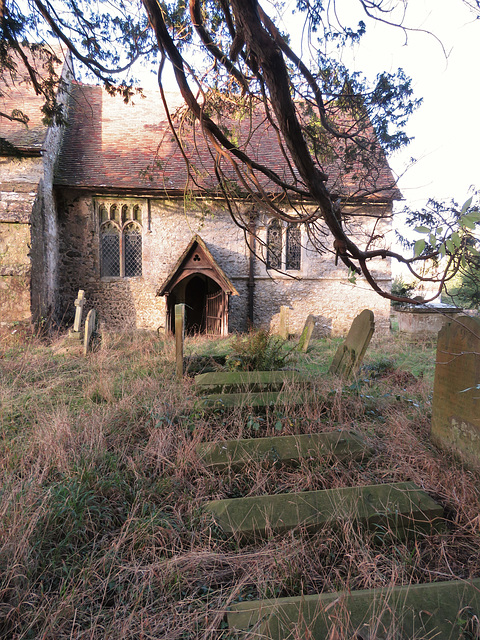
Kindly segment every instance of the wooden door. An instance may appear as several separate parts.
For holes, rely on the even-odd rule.
[[[224,296],[224,292],[220,290],[211,294],[207,294],[206,299],[206,335],[222,335],[222,319],[224,306],[223,302]]]

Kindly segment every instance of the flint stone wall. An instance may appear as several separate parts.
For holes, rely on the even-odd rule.
[[[230,297],[229,331],[245,331],[247,324],[247,291],[249,256],[243,233],[232,221],[225,207],[218,201],[209,201],[185,203],[182,199],[138,198],[117,197],[120,203],[131,201],[142,205],[143,275],[135,278],[100,278],[100,263],[99,222],[94,197],[78,191],[63,189],[57,193],[60,233],[60,310],[65,322],[73,322],[75,298],[79,289],[85,289],[86,310],[95,306],[101,322],[112,328],[143,328],[156,329],[165,325],[165,299],[156,296],[156,292],[172,270],[194,234],[201,236],[217,263],[234,285],[240,295]],[[360,279],[357,285],[348,284],[346,268],[335,267],[332,254],[320,256],[309,246],[304,232],[302,239],[302,269],[295,273],[298,279],[267,271],[260,259],[255,262],[255,325],[278,327],[280,305],[289,306],[289,332],[299,334],[309,313],[317,316],[314,336],[343,334],[347,331],[353,319],[362,309],[369,307],[374,311],[377,331],[389,331],[389,303],[371,291],[367,284]],[[378,261],[377,275],[387,289],[390,285],[390,262]],[[260,224],[258,233],[266,238],[266,228]]]

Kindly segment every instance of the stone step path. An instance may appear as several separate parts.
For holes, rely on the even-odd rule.
[[[310,534],[327,525],[339,525],[346,520],[352,521],[379,534],[382,538],[386,535],[402,539],[413,537],[418,533],[430,534],[441,529],[443,524],[443,508],[412,482],[342,488],[294,493],[227,499],[212,501],[205,505],[205,510],[212,515],[217,525],[226,533],[234,536],[241,541],[247,542],[300,528]]]
[[[249,632],[248,638],[280,640],[292,637],[316,640],[336,639],[369,640],[391,639],[400,640],[454,640],[478,638],[480,610],[480,578],[470,581],[453,581],[339,593],[332,593],[257,601],[250,601],[232,604],[227,614],[228,626],[241,637]]]
[[[237,472],[247,465],[253,463],[286,464],[292,465],[299,464],[302,459],[309,459],[322,460],[327,462],[355,460],[360,461],[370,456],[372,452],[358,435],[347,431],[342,432],[316,433],[289,436],[285,435],[251,439],[244,439],[221,442],[208,442],[202,443],[196,447],[197,454],[205,465],[211,469],[220,472],[229,468]]]

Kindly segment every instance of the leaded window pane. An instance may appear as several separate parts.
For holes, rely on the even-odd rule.
[[[102,232],[101,241],[101,273],[102,277],[120,277],[120,236],[117,230],[108,229]]]
[[[282,232],[280,224],[278,220],[274,220],[268,227],[267,232],[267,268],[281,269],[282,247]]]
[[[125,231],[124,235],[125,245],[125,276],[129,277],[142,276],[142,236],[140,231],[136,228],[128,227]]]
[[[301,234],[300,227],[296,225],[290,225],[287,227],[286,248],[286,270],[299,270],[301,267]]]

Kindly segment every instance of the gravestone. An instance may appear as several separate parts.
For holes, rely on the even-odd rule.
[[[289,317],[288,319],[289,311],[289,306],[281,306],[280,309],[279,332],[280,337],[285,340],[287,340],[289,336]]]
[[[195,387],[201,393],[221,393],[244,392],[269,391],[280,391],[285,387],[297,383],[307,383],[313,379],[306,375],[295,371],[235,371],[233,372],[209,372],[195,376]]]
[[[177,379],[183,379],[183,365],[184,343],[185,321],[185,304],[177,304],[175,307],[175,330],[176,352],[176,375]]]
[[[360,437],[353,433],[346,432],[313,433],[290,436],[286,435],[248,439],[238,439],[221,442],[207,442],[197,445],[196,452],[207,468],[219,471],[224,471],[230,469],[237,471],[252,463],[291,465],[300,464],[302,460],[320,460],[324,463],[334,463],[339,461],[362,460],[370,456],[372,452]]]
[[[340,526],[347,520],[374,531],[384,538],[387,534],[402,539],[413,536],[419,532],[430,534],[443,528],[443,508],[424,492],[411,482],[328,489],[324,490],[215,500],[205,504],[205,510],[213,516],[217,526],[227,534],[236,536],[239,540],[247,542],[274,534],[281,534],[297,528],[313,533],[326,526]]]
[[[96,313],[95,309],[91,309],[88,313],[85,323],[84,342],[84,354],[86,355],[91,349],[92,336],[95,330],[96,322]]]
[[[438,444],[446,446],[463,455],[467,462],[480,466],[480,318],[463,317],[444,326],[438,334],[437,351],[434,385],[431,436]]]
[[[299,340],[297,349],[305,353],[307,352],[312,334],[315,326],[315,318],[313,315],[309,315],[307,318]]]
[[[347,378],[358,370],[375,329],[374,315],[371,310],[365,309],[354,319],[345,341],[339,346],[330,366],[329,373]]]
[[[81,330],[81,325],[83,312],[83,308],[85,303],[85,294],[84,290],[79,290],[78,295],[74,303],[76,308],[73,329],[69,331],[69,338],[76,339],[81,342],[83,336]]]
[[[385,640],[423,639],[427,640],[464,640],[478,637],[475,629],[476,619],[480,614],[480,579],[421,584],[412,584],[357,591],[325,593],[256,601],[247,600],[231,604],[227,613],[228,626],[234,632],[240,633],[239,637],[247,637],[272,640],[283,640],[290,638],[334,639]]]

